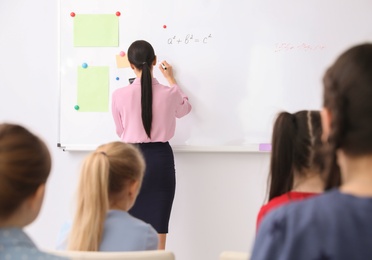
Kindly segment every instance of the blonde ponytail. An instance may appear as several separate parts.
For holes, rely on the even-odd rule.
[[[141,184],[145,168],[145,163],[142,154],[135,146],[121,142],[111,142],[97,148],[95,152],[90,154],[85,160],[82,167],[78,188],[77,208],[72,228],[68,240],[68,250],[85,251],[98,251],[102,240],[104,224],[106,215],[110,208],[110,202],[114,202],[115,195],[125,190],[130,182],[137,181]]]
[[[109,211],[109,196],[108,192],[109,178],[109,162],[105,152],[94,152],[86,158],[83,164],[79,181],[78,192],[77,208],[73,224],[68,241],[68,250],[87,251],[98,251],[100,243],[102,239],[104,223],[108,209]]]

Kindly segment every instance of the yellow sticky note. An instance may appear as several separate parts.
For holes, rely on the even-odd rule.
[[[78,89],[77,103],[80,112],[108,112],[109,108],[109,67],[105,66],[90,66],[86,68],[78,67],[78,72],[77,91]]]
[[[119,42],[119,18],[114,14],[79,14],[74,17],[74,46],[93,47],[118,46]]]
[[[127,57],[127,55],[121,56],[120,55],[116,55],[116,58],[117,68],[126,68],[130,67],[130,65],[129,61]]]

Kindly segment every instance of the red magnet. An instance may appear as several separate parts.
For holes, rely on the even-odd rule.
[[[166,29],[168,27],[165,25],[163,25],[163,28]]]
[[[120,16],[121,14],[118,10],[116,13],[116,16]]]
[[[71,17],[75,17],[75,13],[73,12],[71,12],[70,15]]]

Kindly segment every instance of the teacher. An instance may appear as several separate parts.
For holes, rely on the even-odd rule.
[[[153,67],[157,64],[157,59],[153,47],[146,41],[140,40],[132,43],[127,52],[130,65],[136,75],[136,79],[128,86],[115,90],[112,96],[112,113],[116,128],[116,132],[123,142],[135,144],[143,153],[146,163],[146,169],[141,189],[134,206],[129,212],[134,216],[152,225],[159,235],[159,249],[165,249],[166,237],[176,186],[174,157],[172,149],[168,141],[174,136],[176,124],[176,118],[181,118],[190,112],[191,106],[186,96],[176,82],[171,65],[164,61],[159,64],[159,68],[170,86],[161,85],[153,75]]]

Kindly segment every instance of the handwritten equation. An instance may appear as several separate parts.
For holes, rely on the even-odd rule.
[[[182,36],[180,37],[176,35],[168,39],[168,43],[169,45],[173,45],[186,44],[186,45],[191,44],[207,44],[212,38],[212,34],[205,35],[201,37],[194,36],[194,34],[188,34],[184,36]]]
[[[311,44],[303,43],[299,44],[287,43],[277,43],[275,46],[275,52],[280,52],[299,51],[305,51],[303,52],[312,51],[320,51],[325,49],[326,48],[325,45],[321,44]]]

